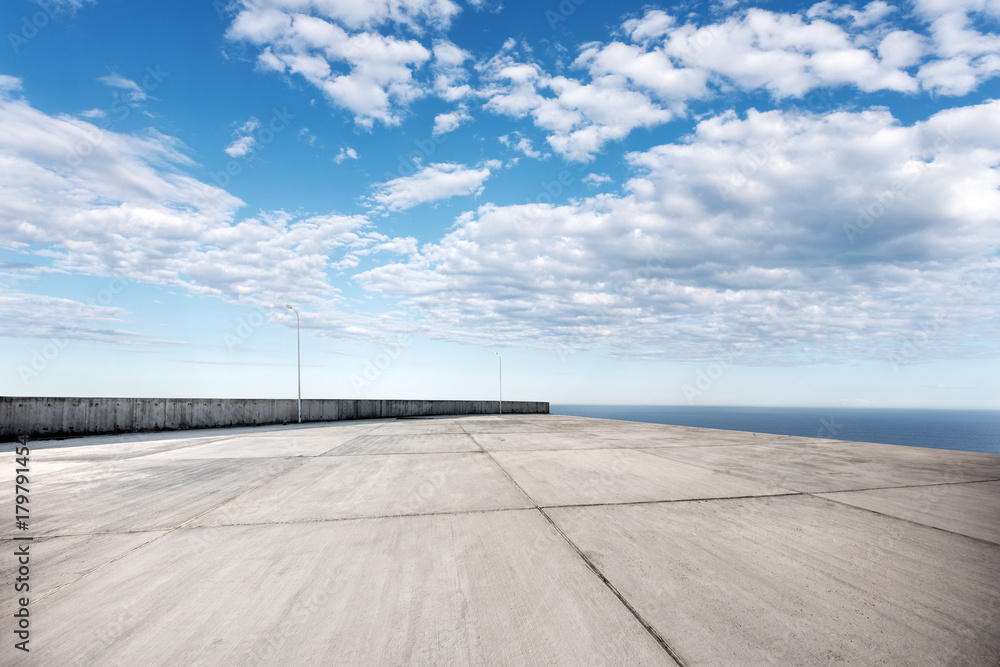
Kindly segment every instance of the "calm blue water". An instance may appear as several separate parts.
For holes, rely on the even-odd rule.
[[[895,409],[814,408],[591,405],[552,405],[549,412],[558,414],[787,435],[996,453],[1000,453],[1000,410],[931,410]]]

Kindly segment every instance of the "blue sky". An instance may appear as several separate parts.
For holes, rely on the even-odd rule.
[[[0,389],[3,395],[289,397],[295,390],[295,305],[301,312],[304,397],[496,398],[498,350],[504,357],[504,398],[573,403],[999,408],[1000,336],[996,305],[1000,282],[1000,3],[990,0],[843,3],[715,2],[654,5],[573,0],[515,3],[439,0],[268,0],[141,2],[114,0],[12,0],[0,16]]]

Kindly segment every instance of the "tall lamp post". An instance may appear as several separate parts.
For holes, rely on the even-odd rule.
[[[301,408],[301,359],[300,336],[300,320],[298,311],[291,304],[286,304],[286,308],[291,310],[296,313],[297,329],[297,359],[298,381],[298,423],[302,423]]]
[[[498,356],[499,364],[499,414],[502,415],[502,356],[497,352],[493,352]]]

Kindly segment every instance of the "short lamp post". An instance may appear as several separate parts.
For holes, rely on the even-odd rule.
[[[297,329],[297,360],[298,382],[298,423],[302,423],[301,404],[301,358],[300,335],[300,319],[298,311],[291,304],[286,304],[286,308],[291,310],[296,313]]]
[[[497,352],[493,352],[498,356],[499,364],[499,414],[502,415],[502,356]]]

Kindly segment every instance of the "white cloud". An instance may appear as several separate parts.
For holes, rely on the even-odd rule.
[[[129,102],[135,104],[145,101],[148,97],[147,93],[138,83],[121,76],[117,73],[113,73],[105,76],[99,77],[99,81],[110,87],[125,91]]]
[[[368,320],[336,312],[340,292],[328,281],[327,268],[352,252],[379,244],[381,237],[365,230],[369,222],[362,216],[314,215],[293,216],[278,210],[241,218],[235,215],[244,202],[222,190],[186,176],[183,169],[194,165],[177,139],[151,131],[137,136],[103,130],[84,120],[68,116],[52,117],[34,108],[24,100],[0,95],[0,182],[0,236],[5,244],[44,261],[49,269],[74,274],[121,277],[126,280],[181,288],[188,292],[266,307],[293,301],[316,311],[309,315],[316,326],[336,331]],[[115,313],[89,310],[78,313],[83,325],[92,327],[93,319]],[[71,319],[67,305],[62,309],[61,322]]]
[[[385,27],[422,36],[429,30],[445,30],[460,9],[451,0],[388,0],[384,2],[308,2],[304,0],[242,0],[239,10],[227,32],[228,39],[249,42],[260,47],[258,62],[262,69],[302,76],[309,83],[322,91],[332,103],[349,111],[360,126],[370,129],[376,121],[389,126],[399,124],[407,104],[427,93],[426,86],[412,76],[432,58],[432,50],[416,39],[381,34],[378,29]],[[463,95],[460,82],[463,51],[448,42],[439,41],[433,47],[433,68],[440,94],[454,101]]]
[[[317,138],[315,135],[310,132],[309,128],[304,127],[299,130],[298,135],[299,139],[304,142],[311,146],[315,145]]]
[[[335,163],[339,164],[349,159],[352,160],[357,160],[359,156],[355,149],[351,147],[341,147],[337,155],[332,159]]]
[[[668,121],[673,114],[653,103],[645,94],[629,89],[622,77],[610,76],[595,77],[589,84],[563,76],[546,76],[538,65],[518,61],[506,48],[478,68],[487,85],[480,93],[487,98],[485,109],[515,117],[531,115],[536,126],[549,132],[547,141],[554,150],[568,160],[584,162],[591,160],[608,142],[622,139],[637,127],[651,127]],[[552,96],[541,93],[550,91]]]
[[[96,3],[96,0],[47,0],[43,3],[36,0],[41,5],[51,7],[55,7],[60,10],[72,11],[74,12],[88,4]]]
[[[675,25],[675,19],[664,11],[656,9],[646,11],[642,17],[625,21],[622,27],[634,42],[646,42],[650,40],[660,38],[668,34]]]
[[[463,64],[472,58],[471,54],[452,43],[442,41],[435,44],[433,49],[434,59],[432,63],[433,83],[435,92],[446,101],[453,102],[460,100],[471,94],[471,87],[465,82],[469,74]]]
[[[483,183],[491,176],[491,170],[498,169],[501,165],[499,161],[489,159],[477,168],[470,168],[463,165],[451,163],[433,163],[423,167],[413,175],[395,178],[376,187],[376,192],[371,198],[379,207],[392,211],[402,211],[421,204],[447,199],[457,196],[478,196],[484,189]]]
[[[8,75],[0,74],[0,94],[7,94],[11,92],[22,90],[22,80],[16,77]]]
[[[688,67],[701,68],[745,90],[766,89],[777,98],[801,97],[814,88],[826,86],[853,85],[866,92],[884,89],[911,92],[917,90],[917,83],[909,74],[879,62],[871,52],[854,44],[850,34],[838,25],[819,18],[808,20],[797,14],[782,14],[759,9],[750,9],[744,14],[731,17],[722,23],[698,27],[688,23],[671,32],[665,39],[665,52]]]
[[[373,290],[397,298],[421,317],[427,334],[474,344],[492,340],[557,349],[602,348],[616,354],[672,359],[704,359],[741,349],[753,359],[799,359],[803,347],[811,348],[810,357],[882,358],[916,333],[939,327],[933,354],[966,356],[969,342],[998,336],[991,297],[1000,282],[1000,263],[990,259],[1000,245],[1000,102],[940,112],[926,121],[903,127],[885,110],[807,115],[779,111],[726,114],[701,121],[691,138],[628,155],[636,174],[621,195],[602,194],[563,205],[484,206],[458,219],[454,230],[400,262],[360,272],[356,278]]]
[[[807,16],[752,8],[738,13],[721,22],[705,24],[681,23],[661,10],[648,10],[642,17],[625,21],[621,27],[632,43],[619,41],[584,43],[571,66],[587,73],[584,77],[550,75],[520,52],[511,40],[491,59],[477,65],[482,84],[477,93],[485,99],[484,109],[516,118],[530,116],[537,127],[548,132],[547,143],[566,160],[589,162],[609,142],[621,140],[637,128],[652,128],[686,114],[689,101],[704,99],[733,87],[747,91],[767,90],[777,99],[803,96],[818,88],[850,85],[866,92],[885,90],[917,92],[921,81],[903,69],[918,64],[925,52],[924,38],[910,30],[887,33],[880,23],[896,9],[878,0],[859,10],[830,3],[815,4]],[[923,80],[945,80],[950,73],[921,70]],[[836,20],[848,22],[849,26],[837,25]],[[878,56],[870,49],[878,44]]]
[[[886,35],[878,45],[878,55],[883,64],[889,67],[898,68],[910,67],[919,63],[925,52],[926,47],[924,38],[915,32],[903,30],[895,30]]]
[[[472,118],[469,114],[466,106],[462,105],[453,111],[437,115],[434,120],[434,125],[432,133],[436,136],[446,134],[456,129],[463,123],[468,121]]]
[[[679,110],[683,110],[685,100],[704,97],[707,93],[708,72],[696,67],[677,67],[672,59],[660,48],[647,49],[636,45],[629,45],[618,42],[612,42],[606,45],[592,44],[584,48],[574,64],[586,68],[593,77],[613,75],[625,78],[634,86],[651,92],[658,98]]]
[[[881,21],[898,9],[881,0],[875,0],[867,4],[860,12],[847,5],[838,5],[829,1],[820,2],[814,5],[807,11],[806,15],[811,18],[818,17],[837,19],[849,19],[856,25],[862,27],[877,23]]]
[[[957,0],[953,2],[942,2],[938,0],[919,0],[916,4],[916,13],[931,25],[931,41],[936,59],[926,63],[917,72],[924,88],[946,95],[963,95],[972,91],[982,82],[1000,74],[1000,35],[993,33],[984,34],[974,27],[974,18],[978,16],[994,22],[1000,19],[1000,3],[989,0]]]
[[[497,138],[503,145],[519,152],[530,158],[537,159],[547,159],[551,154],[544,154],[539,151],[534,149],[531,140],[518,132],[515,132],[508,135],[502,135]]]
[[[230,157],[237,158],[243,158],[253,150],[257,144],[257,139],[253,133],[260,127],[260,123],[258,119],[251,116],[247,121],[233,132],[234,139],[224,150]]]
[[[127,315],[123,309],[37,294],[8,291],[0,295],[0,337],[17,338],[52,338],[57,340],[72,339],[119,342],[124,339],[136,339],[137,335],[119,329]]]
[[[613,179],[609,175],[603,174],[590,173],[582,179],[583,182],[593,186],[597,186],[606,183],[612,182]]]

